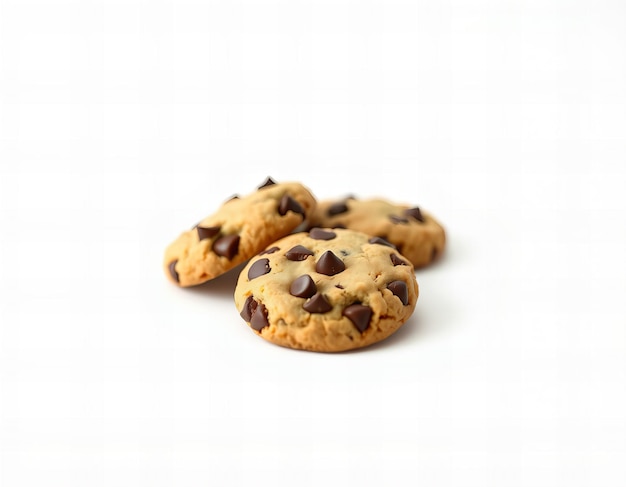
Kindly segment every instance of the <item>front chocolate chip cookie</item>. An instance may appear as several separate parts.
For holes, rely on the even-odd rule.
[[[235,292],[235,304],[240,315],[257,334],[269,341],[285,347],[323,352],[335,352],[364,347],[388,337],[405,323],[414,310],[418,296],[418,288],[413,267],[395,248],[382,239],[374,239],[363,233],[341,229],[314,229],[309,232],[290,235],[272,244],[271,252],[265,251],[253,258],[241,272]]]
[[[276,183],[269,178],[260,188],[246,197],[235,197],[225,202],[217,212],[203,220],[190,230],[183,233],[166,249],[164,261],[165,273],[170,280],[183,287],[200,284],[218,276],[252,257],[271,243],[295,230],[314,210],[316,202],[309,190],[299,183]],[[259,263],[252,273],[262,273],[267,271]]]
[[[426,266],[442,254],[445,244],[445,233],[443,227],[430,215],[419,208],[396,204],[380,199],[360,200],[353,197],[338,201],[325,201],[319,203],[311,219],[310,226],[319,226],[350,229],[366,233],[375,237],[381,237],[395,246],[417,268]]]

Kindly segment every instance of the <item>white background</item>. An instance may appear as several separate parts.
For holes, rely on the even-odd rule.
[[[623,0],[431,1],[189,1],[183,0],[57,1],[0,0],[0,486],[368,485],[489,486],[625,486],[626,478],[626,8]],[[305,182],[319,198],[380,196],[421,206],[444,222],[450,242],[442,262],[417,273],[421,293],[414,316],[393,338],[363,351],[333,355],[298,352],[273,346],[254,335],[240,319],[232,301],[233,273],[190,291],[168,284],[160,268],[164,248],[181,232],[215,210],[229,195],[250,193],[266,176]]]

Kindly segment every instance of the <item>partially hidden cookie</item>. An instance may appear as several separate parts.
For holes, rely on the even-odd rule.
[[[386,241],[352,230],[315,228],[309,231],[290,235],[276,242],[251,260],[241,272],[235,291],[235,304],[241,316],[258,335],[275,344],[296,349],[324,352],[338,352],[366,346],[386,338],[402,326],[413,313],[418,296],[418,287],[412,264]]]
[[[406,205],[397,204],[381,199],[358,199],[349,197],[341,200],[319,202],[310,220],[310,225],[335,228],[347,228],[380,237],[392,243],[417,268],[423,267],[429,264],[442,254],[445,244],[445,232],[442,226],[428,213],[419,208]]]
[[[290,233],[300,225],[314,210],[316,202],[310,191],[302,185],[294,182],[276,183],[269,179],[255,192],[243,197],[234,197],[226,202],[212,215],[204,219],[190,230],[182,233],[166,250],[164,260],[165,273],[170,280],[183,287],[197,285],[214,278],[220,275],[252,257],[272,242]]]

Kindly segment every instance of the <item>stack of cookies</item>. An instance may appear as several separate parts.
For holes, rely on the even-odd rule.
[[[277,183],[269,178],[256,191],[244,197],[236,196],[224,203],[218,210],[178,237],[165,251],[164,268],[169,279],[181,287],[194,286],[212,279],[247,261],[239,276],[234,295],[236,307],[241,317],[255,333],[275,344],[296,349],[324,352],[337,352],[363,347],[388,337],[403,325],[415,310],[419,290],[413,269],[428,265],[442,253],[445,242],[444,229],[434,218],[419,208],[378,199],[362,200],[353,197],[317,203],[311,192],[299,182]]]

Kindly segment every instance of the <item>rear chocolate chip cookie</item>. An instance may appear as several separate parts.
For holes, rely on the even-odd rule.
[[[380,237],[390,242],[417,268],[424,267],[438,258],[444,250],[446,238],[444,228],[431,215],[423,211],[418,207],[397,204],[381,199],[360,200],[352,197],[341,200],[327,201],[320,202],[311,218],[310,225],[314,227],[320,226],[334,228],[345,228],[366,233],[375,237]]]

